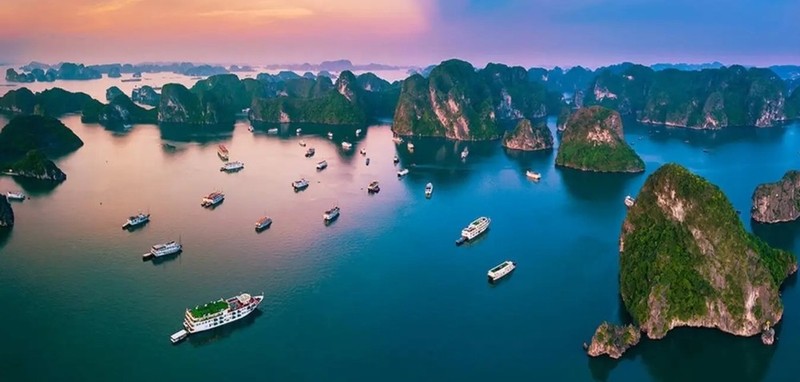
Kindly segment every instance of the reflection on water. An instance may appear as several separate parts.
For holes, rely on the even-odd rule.
[[[640,174],[623,173],[603,173],[579,171],[569,168],[558,167],[557,170],[560,174],[566,189],[570,195],[578,199],[588,201],[606,201],[623,203],[626,188],[631,181],[644,175]]]
[[[795,247],[796,240],[800,234],[800,220],[789,222],[773,224],[767,224],[761,223],[751,220],[751,228],[753,233],[772,246],[790,251]]]
[[[161,138],[168,141],[183,142],[211,143],[218,142],[228,139],[233,135],[234,124],[204,125],[170,124],[158,124],[161,134]]]
[[[554,161],[556,151],[552,149],[532,151],[526,151],[514,150],[503,148],[503,150],[507,157],[518,164],[519,170],[522,172],[526,171],[530,169],[536,171],[540,169],[549,168]]]
[[[257,318],[263,315],[261,308],[257,309],[247,316],[232,323],[207,331],[191,334],[188,336],[186,341],[190,343],[194,347],[200,347],[224,340],[235,333],[246,333],[247,329],[255,322]]]
[[[8,241],[11,235],[13,228],[0,228],[0,249],[2,249]]]
[[[44,196],[51,193],[57,186],[61,184],[60,182],[56,182],[24,177],[14,176],[13,178],[16,183],[24,190],[27,195],[32,197],[37,196]]]

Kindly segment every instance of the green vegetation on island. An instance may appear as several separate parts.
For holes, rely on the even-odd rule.
[[[644,172],[644,162],[628,144],[624,142],[621,117],[616,111],[597,106],[580,109],[570,116],[565,125],[555,162],[557,166],[568,167],[584,171],[607,172]]]
[[[752,198],[751,217],[754,221],[765,223],[776,223],[796,220],[800,215],[800,171],[792,170],[787,172],[778,182],[761,184],[754,190]]]
[[[0,161],[6,162],[18,160],[31,150],[39,150],[48,155],[63,155],[81,147],[83,143],[77,135],[57,119],[48,116],[34,115],[21,115],[13,118],[0,132]]]
[[[527,119],[521,119],[517,124],[513,131],[506,131],[502,140],[502,146],[514,150],[531,151],[551,149],[553,146],[553,134],[544,122],[533,124]]]
[[[68,113],[78,113],[82,111],[84,107],[93,100],[90,96],[84,93],[78,92],[73,93],[57,87],[34,93],[26,88],[22,88],[9,91],[4,96],[0,97],[0,112],[16,115],[19,114],[35,114],[52,116],[56,117]]]
[[[66,180],[66,174],[56,166],[54,162],[50,160],[39,150],[31,150],[21,159],[10,166],[10,169],[19,176],[30,178],[60,182]]]
[[[586,350],[590,356],[595,357],[602,355],[607,355],[614,359],[620,358],[625,351],[629,348],[636,345],[640,341],[641,335],[640,330],[633,325],[620,326],[611,324],[607,322],[603,322],[596,330],[592,338],[591,343]]]
[[[779,290],[781,283],[797,269],[797,260],[793,254],[769,246],[745,230],[730,202],[718,187],[675,163],[663,166],[649,176],[625,219],[620,237],[620,291],[625,307],[642,330],[651,338],[662,338],[671,328],[679,326],[695,326],[715,328],[737,335],[751,336],[759,333],[766,323],[774,324],[780,321],[783,311]]]
[[[85,123],[100,123],[107,126],[141,123],[158,123],[158,111],[155,109],[146,109],[136,104],[125,94],[118,94],[107,104],[103,104],[99,101],[93,100],[84,107],[81,118],[81,121]]]

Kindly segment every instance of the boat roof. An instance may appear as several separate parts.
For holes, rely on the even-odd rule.
[[[504,262],[496,266],[489,271],[491,272],[495,272],[510,265],[510,261],[504,261]]]

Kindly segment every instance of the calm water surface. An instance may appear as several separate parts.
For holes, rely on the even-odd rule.
[[[371,125],[359,139],[348,129],[336,129],[333,142],[324,137],[328,128],[307,126],[303,137],[294,136],[294,125],[277,136],[248,131],[246,120],[221,131],[138,125],[128,132],[110,131],[98,125],[83,125],[78,115],[61,118],[87,145],[57,161],[69,179],[53,189],[0,177],[0,190],[24,189],[33,199],[14,204],[16,227],[0,238],[0,298],[4,308],[1,317],[0,380],[104,381],[109,380],[226,380],[236,377],[281,381],[538,380],[592,381],[795,380],[800,370],[795,351],[800,345],[800,298],[793,278],[782,293],[786,310],[775,347],[764,347],[757,338],[738,338],[710,330],[674,330],[662,341],[645,341],[619,361],[587,358],[581,347],[601,321],[627,322],[619,301],[617,237],[625,214],[624,196],[637,193],[648,174],[666,162],[678,162],[720,186],[741,214],[746,226],[773,244],[800,253],[800,225],[751,226],[747,214],[755,185],[776,180],[800,161],[800,125],[769,129],[735,129],[713,133],[626,125],[626,137],[647,163],[647,175],[602,175],[554,169],[554,153],[509,154],[496,143],[469,144],[438,140],[415,141],[415,153],[392,143],[389,125]],[[184,308],[242,292],[266,294],[259,311],[244,320],[172,346],[167,337],[180,328]],[[462,227],[481,214],[492,218],[492,229],[479,241],[459,248],[452,245]],[[139,260],[152,244],[180,238],[185,248],[183,254],[158,263]],[[486,283],[486,270],[508,258],[519,263],[515,273],[495,287]],[[245,161],[245,170],[234,174],[220,173],[216,145],[228,145],[232,160]],[[151,212],[153,221],[134,233],[119,230],[128,215],[141,210]],[[213,211],[199,207],[202,195],[223,189],[227,200]],[[323,225],[321,213],[334,205],[342,206],[342,216],[330,226]],[[275,219],[272,228],[258,235],[252,230],[255,220],[266,213]],[[102,96],[110,81],[72,82]],[[411,174],[398,181],[391,158],[397,153]],[[302,176],[312,181],[308,190],[296,194],[289,184]],[[543,174],[541,183],[528,182],[523,173],[530,167]],[[381,181],[381,193],[368,196],[366,187],[372,179]],[[314,159],[304,158],[301,139],[318,150]],[[435,185],[433,197],[426,201],[423,188],[428,181]],[[338,144],[345,139],[354,143],[353,151],[344,153]],[[471,154],[464,164],[457,155],[467,145]],[[316,172],[315,162],[327,159],[328,170]],[[365,148],[372,162],[367,167],[359,149]]]

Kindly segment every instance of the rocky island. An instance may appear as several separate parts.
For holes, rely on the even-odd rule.
[[[14,223],[14,216],[13,211],[9,202],[5,197],[0,197],[0,229],[7,229],[13,227]]]
[[[757,222],[766,223],[775,223],[792,221],[800,218],[800,171],[793,170],[787,172],[779,182],[762,184],[757,187],[754,192],[752,198],[751,218]]]
[[[70,92],[60,88],[51,88],[38,93],[34,93],[25,87],[13,90],[8,92],[0,98],[0,112],[11,114],[37,114],[53,116],[59,116],[68,113],[72,113],[81,112],[85,106],[94,100],[87,94],[80,92]]]
[[[632,325],[620,326],[611,324],[607,322],[603,322],[596,330],[592,338],[590,345],[586,348],[588,355],[595,357],[603,355],[607,355],[614,359],[620,358],[625,351],[629,348],[636,345],[640,341],[641,333],[638,328]]]
[[[158,123],[158,111],[155,109],[145,109],[137,105],[125,94],[118,94],[107,104],[94,100],[84,107],[81,117],[81,121],[85,123],[99,123],[107,126],[122,125],[128,125],[138,123]]]
[[[644,162],[623,139],[622,121],[618,112],[603,107],[593,106],[586,108],[581,108],[569,117],[565,125],[555,162],[557,166],[572,168],[584,171],[603,172],[627,172],[631,173],[644,171]]]
[[[135,102],[145,105],[152,106],[158,106],[160,102],[160,94],[152,87],[148,85],[143,85],[145,86],[138,87],[132,90],[131,99]]]
[[[44,155],[63,155],[79,148],[84,144],[74,133],[57,119],[48,116],[32,115],[22,115],[13,118],[0,132],[0,159],[1,167],[10,169],[19,176],[47,180],[62,181],[67,177]]]
[[[739,336],[754,336],[781,320],[783,312],[779,289],[784,280],[797,270],[797,259],[793,254],[770,246],[745,230],[730,202],[719,188],[677,164],[666,164],[649,176],[624,221],[619,240],[620,262],[620,292],[625,307],[638,327],[651,339],[661,339],[673,328],[683,326],[713,328]]]
[[[38,150],[31,150],[20,160],[11,165],[10,169],[18,176],[23,177],[41,180],[57,182],[62,182],[66,180],[66,174],[56,166],[54,162],[50,160]]]
[[[522,119],[517,124],[513,131],[508,131],[503,135],[502,146],[512,150],[531,151],[552,149],[553,145],[553,137],[551,132],[544,123],[538,124],[534,127],[530,120],[526,119]]]
[[[46,82],[53,81],[57,79],[70,80],[89,80],[102,78],[102,74],[98,71],[91,67],[88,67],[83,64],[67,63],[63,63],[56,67],[49,67],[46,72],[41,67],[32,68],[30,72],[18,72],[12,68],[7,69],[6,74],[6,80],[10,82],[36,82],[34,81]]]

